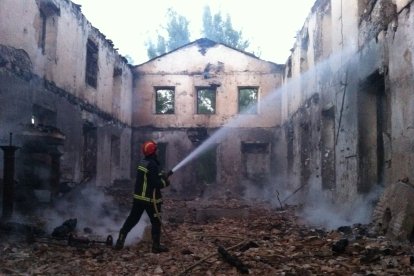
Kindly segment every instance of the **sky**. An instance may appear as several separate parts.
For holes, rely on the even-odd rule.
[[[71,1],[82,6],[81,10],[91,24],[95,27],[109,39],[113,41],[115,47],[121,55],[131,57],[134,65],[140,64],[147,61],[146,43],[149,39],[155,42],[159,31],[162,35],[163,28],[166,24],[166,16],[168,8],[173,8],[176,12],[189,20],[189,26],[191,34],[190,40],[193,41],[201,38],[202,17],[204,6],[209,5],[213,14],[219,12],[223,15],[230,15],[234,29],[242,31],[243,38],[249,40],[250,46],[245,51],[253,53],[260,53],[259,58],[281,64],[285,63],[295,42],[295,36],[302,27],[316,0],[174,0],[152,0],[148,1],[130,0],[73,0]]]

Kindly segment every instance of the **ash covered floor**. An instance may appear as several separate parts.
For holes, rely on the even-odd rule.
[[[213,202],[207,206],[205,202],[193,201],[189,202],[166,200],[164,206],[166,217],[164,227],[170,241],[164,233],[161,241],[169,247],[170,252],[158,254],[151,253],[151,244],[146,240],[145,233],[141,241],[117,251],[103,244],[95,244],[67,246],[65,242],[46,239],[32,238],[28,241],[27,236],[16,233],[2,233],[0,243],[0,274],[7,275],[239,275],[243,274],[258,275],[414,275],[414,252],[411,244],[395,244],[383,237],[370,234],[369,226],[363,225],[343,226],[331,232],[303,225],[295,215],[295,207],[291,206],[284,210],[273,209],[257,204],[253,207],[237,201]],[[217,252],[219,247],[227,249],[226,253],[230,254],[230,260],[236,260],[238,268]],[[228,210],[240,210],[242,216],[238,216]],[[218,218],[221,210],[224,218]]]

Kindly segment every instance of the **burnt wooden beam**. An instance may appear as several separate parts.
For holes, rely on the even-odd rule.
[[[236,267],[239,272],[243,274],[249,274],[249,271],[247,267],[240,259],[235,256],[230,254],[224,247],[220,246],[219,245],[218,250],[219,254],[226,262],[235,267]]]

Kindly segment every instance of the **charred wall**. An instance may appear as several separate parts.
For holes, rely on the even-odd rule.
[[[174,173],[174,184],[171,190],[175,192],[177,196],[186,198],[205,197],[237,198],[247,195],[252,195],[255,189],[263,194],[268,184],[275,181],[272,169],[275,161],[272,154],[275,143],[274,127],[278,125],[280,118],[280,103],[277,90],[280,86],[283,75],[283,66],[262,60],[254,56],[208,39],[199,39],[164,55],[140,65],[135,68],[137,78],[135,84],[132,120],[133,120],[133,153],[138,155],[139,146],[144,140],[149,138],[166,145],[167,166],[171,169],[192,152],[197,152],[197,146],[204,147],[203,142],[211,143],[211,148],[200,152],[187,164]],[[199,94],[200,88],[210,90],[214,96],[206,101],[212,103],[209,113],[201,108]],[[171,98],[167,113],[159,109],[158,90],[167,90]],[[243,110],[243,100],[242,93],[245,89],[255,93],[252,111]],[[138,158],[133,157],[134,166]]]
[[[385,29],[390,28],[397,13],[395,6],[391,1],[362,1],[354,7],[350,4],[337,1],[316,1],[311,14],[302,29],[287,67],[292,75],[285,75],[285,89],[282,98],[284,130],[280,140],[286,139],[287,153],[286,166],[291,185],[298,187],[309,181],[316,190],[326,191],[329,196],[347,200],[359,193],[368,193],[375,186],[382,183],[389,174],[390,154],[389,138],[391,117],[391,109],[389,83],[387,72],[388,54],[384,41],[379,41]],[[311,109],[308,107],[315,92],[318,96],[318,104]],[[342,37],[336,37],[338,33],[333,33],[336,27],[344,32]],[[360,16],[353,17],[353,8],[361,12]],[[345,28],[350,30],[354,29],[359,31],[345,33]],[[338,13],[342,16],[338,19],[332,16]],[[355,41],[359,40],[360,45],[355,48]],[[339,40],[340,47],[333,44]]]
[[[16,153],[16,187],[18,192],[16,201],[36,204],[44,201],[48,202],[59,193],[62,186],[90,183],[92,185],[106,186],[130,177],[131,102],[132,74],[130,67],[125,58],[119,55],[112,42],[89,23],[81,12],[80,7],[70,1],[56,0],[28,1],[14,1],[6,0],[0,2],[0,144],[8,144],[9,133],[13,132],[14,144],[20,148]],[[87,66],[91,57],[87,58],[89,40],[96,46],[94,54],[94,71]],[[96,84],[88,83],[88,73],[93,73]],[[0,165],[0,179],[3,174],[2,159]],[[9,21],[18,17],[20,20]]]
[[[165,170],[171,169],[181,162],[202,143],[218,132],[224,133],[219,141],[211,143],[207,150],[190,161],[174,173],[172,188],[165,192],[170,196],[183,199],[206,198],[238,198],[249,195],[251,187],[264,191],[267,187],[276,185],[273,172],[271,168],[275,162],[271,154],[275,145],[274,140],[274,130],[269,128],[250,128],[246,129],[194,127],[190,128],[145,128],[135,129],[133,133],[133,160],[135,165],[143,157],[140,148],[141,144],[148,139],[152,139],[163,145],[163,149],[159,157]]]
[[[9,132],[13,133],[13,143],[21,148],[16,152],[16,200],[20,203],[36,203],[33,198],[43,201],[52,196],[56,196],[59,192],[60,183],[92,181],[98,185],[110,185],[113,180],[129,177],[122,173],[122,167],[129,163],[124,160],[118,163],[119,168],[114,169],[112,165],[104,159],[99,162],[100,154],[98,148],[105,152],[110,152],[110,141],[106,141],[100,138],[116,136],[124,139],[129,136],[130,131],[128,127],[111,116],[73,96],[66,91],[32,73],[29,68],[22,68],[16,63],[12,64],[8,63],[0,68],[0,100],[3,104],[0,113],[2,127],[1,136],[2,144],[8,144]],[[95,130],[95,139],[88,139],[91,128]],[[4,51],[1,55],[5,60]],[[91,154],[93,158],[87,158]],[[128,172],[129,168],[123,170]]]
[[[300,189],[302,193],[306,193],[312,186],[320,182],[321,176],[321,172],[324,168],[321,165],[321,144],[319,140],[321,129],[320,98],[319,94],[315,94],[305,102],[290,118],[283,126],[280,130],[275,132],[276,148],[273,153],[275,161],[272,168],[275,177],[280,180],[277,187],[288,190],[292,190]]]
[[[386,226],[393,236],[404,239],[412,239],[412,214],[408,209],[411,185],[401,185],[401,178],[409,184],[412,177],[413,150],[411,135],[413,122],[412,111],[413,101],[412,88],[414,67],[411,56],[414,37],[409,31],[413,26],[414,19],[412,12],[413,1],[385,1],[317,1],[297,38],[297,42],[286,66],[289,74],[285,74],[285,90],[282,96],[283,118],[283,127],[279,131],[276,139],[281,142],[280,151],[287,157],[284,164],[279,164],[280,174],[288,176],[293,187],[298,187],[313,174],[322,176],[310,182],[311,188],[333,200],[341,200],[351,202],[362,195],[366,196],[379,190],[386,190],[376,215]],[[318,93],[320,101],[309,113],[302,111],[312,97],[312,93]],[[318,145],[318,157],[313,159],[316,167],[308,167],[304,161],[311,157],[312,145]],[[407,195],[397,200],[393,199],[399,189],[407,191]],[[307,125],[311,126],[312,135],[305,130]],[[309,125],[312,115],[317,123]],[[306,193],[302,193],[302,199],[306,200]],[[306,43],[309,48],[300,47]]]

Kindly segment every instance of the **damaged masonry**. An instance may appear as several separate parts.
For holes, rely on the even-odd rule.
[[[0,5],[0,190],[1,209],[0,274],[62,274],[215,275],[261,274],[268,275],[354,274],[413,275],[414,212],[411,205],[414,200],[414,138],[413,96],[414,70],[412,55],[414,48],[412,0],[317,0],[297,36],[286,64],[276,64],[216,42],[202,38],[139,65],[132,65],[115,50],[113,43],[84,17],[79,6],[68,0],[1,0]],[[172,251],[160,254],[150,253],[148,217],[143,218],[130,234],[122,251],[112,250],[113,240],[130,209],[137,162],[142,158],[140,145],[150,139],[158,142],[158,156],[165,170],[173,169],[172,184],[164,193],[162,238]]]

